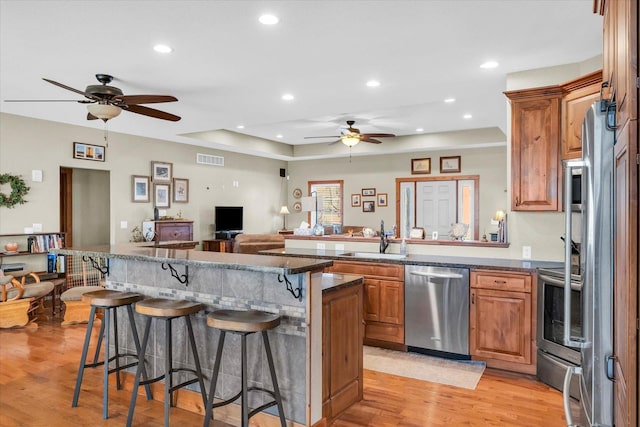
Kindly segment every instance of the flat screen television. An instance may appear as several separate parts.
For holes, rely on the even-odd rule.
[[[232,231],[239,232],[243,230],[243,206],[215,206],[215,216],[214,220],[216,232],[227,232]]]

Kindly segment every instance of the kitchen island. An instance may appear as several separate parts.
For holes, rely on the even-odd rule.
[[[323,279],[322,270],[331,265],[332,261],[326,260],[208,252],[165,248],[160,244],[142,243],[51,250],[55,253],[82,257],[86,262],[102,268],[107,289],[137,292],[145,296],[196,301],[205,305],[205,310],[194,316],[193,323],[199,355],[205,377],[210,378],[219,332],[206,326],[206,312],[218,309],[256,309],[279,314],[282,318],[281,325],[271,332],[271,341],[286,417],[297,425],[312,426],[322,421],[322,304]],[[238,364],[239,340],[228,340],[223,358],[218,398],[228,398],[234,394],[240,381],[240,370]],[[250,383],[268,388],[270,384],[262,347],[254,335],[249,340]],[[163,330],[153,330],[147,359],[153,376],[157,375],[156,366],[162,367],[163,350],[157,346],[155,336]],[[185,337],[177,334],[174,344],[174,362],[193,369]],[[122,342],[127,343],[127,351],[134,352],[134,347],[123,328],[119,333]],[[250,396],[251,407],[260,406],[262,395]],[[198,386],[194,383],[191,390],[198,391]],[[261,413],[255,417],[272,417]],[[226,415],[221,408],[217,415]],[[228,416],[231,420],[235,415],[229,412]]]

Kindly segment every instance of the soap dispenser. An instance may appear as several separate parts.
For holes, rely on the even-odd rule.
[[[407,254],[407,246],[405,238],[404,240],[403,238],[400,247],[400,254],[405,255]]]

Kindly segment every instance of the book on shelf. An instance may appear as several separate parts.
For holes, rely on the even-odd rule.
[[[59,254],[47,254],[47,273],[64,273],[66,270],[66,262],[65,255]]]
[[[64,247],[64,237],[62,234],[54,233],[52,234],[32,235],[28,237],[27,242],[28,248],[28,252],[33,253],[45,253],[52,249],[58,249]]]

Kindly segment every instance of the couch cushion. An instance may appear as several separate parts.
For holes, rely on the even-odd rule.
[[[260,251],[265,250],[283,248],[285,247],[285,240],[284,235],[276,234],[240,234],[235,237],[233,248],[234,253],[243,253],[254,254]]]
[[[50,282],[40,282],[38,283],[33,283],[24,285],[24,290],[22,298],[39,298],[44,296],[52,292],[54,288],[54,284]],[[13,287],[7,290],[7,299],[13,298],[17,296],[19,292],[19,287]]]

